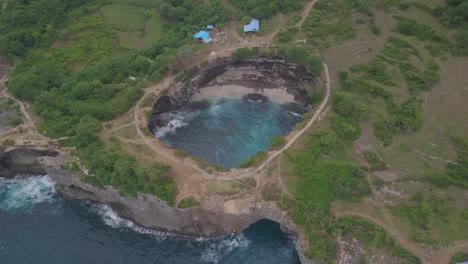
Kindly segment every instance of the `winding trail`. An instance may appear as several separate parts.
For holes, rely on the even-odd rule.
[[[448,263],[454,254],[461,251],[468,251],[468,242],[464,241],[455,241],[451,247],[436,253],[433,255],[428,255],[426,250],[417,243],[407,239],[399,230],[387,224],[376,218],[359,212],[351,211],[334,212],[337,218],[342,217],[351,216],[363,218],[368,220],[381,227],[394,238],[399,245],[412,253],[418,257],[426,264],[441,264]]]
[[[331,93],[331,84],[329,70],[327,65],[323,62],[326,80],[326,94],[324,99],[304,128],[295,132],[294,136],[290,139],[284,147],[274,152],[264,161],[257,167],[245,173],[233,176],[220,176],[212,175],[196,165],[176,158],[171,154],[161,150],[160,146],[155,145],[141,130],[139,114],[141,104],[145,99],[148,92],[139,100],[134,108],[134,123],[139,137],[144,141],[146,145],[162,156],[183,166],[189,167],[197,171],[206,178],[215,180],[234,181],[254,176],[267,166],[268,164],[285,151],[291,147],[294,142],[308,130],[317,119],[327,104]],[[166,80],[160,85],[163,86],[168,81]]]
[[[23,115],[26,119],[26,122],[27,124],[36,135],[42,137],[47,138],[49,141],[50,139],[49,138],[38,132],[38,131],[35,124],[33,119],[29,113],[27,111],[25,106],[23,102],[17,99],[8,93],[7,89],[5,87],[1,92],[1,93],[5,98],[9,98],[15,101],[20,107],[20,109]],[[2,83],[6,82],[6,80],[2,80]]]
[[[309,15],[310,12],[315,5],[318,1],[319,0],[313,0],[307,4],[302,16],[301,20],[294,26],[298,27],[302,27],[303,24]]]

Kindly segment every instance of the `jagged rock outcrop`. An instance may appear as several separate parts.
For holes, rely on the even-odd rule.
[[[186,104],[195,93],[204,87],[216,85],[237,85],[254,89],[262,89],[281,88],[294,96],[295,101],[304,104],[310,104],[310,97],[308,96],[307,89],[313,82],[316,76],[308,71],[305,66],[296,63],[288,62],[283,57],[273,56],[260,56],[251,58],[237,59],[231,59],[219,62],[202,71],[190,80],[178,83],[168,91],[168,94],[161,96],[154,105],[153,114],[159,114],[175,110]]]
[[[14,177],[19,174],[36,175],[42,175],[46,174],[46,171],[38,161],[38,157],[47,156],[55,157],[59,155],[59,153],[54,151],[48,150],[40,150],[23,148],[19,148],[11,150],[6,152],[0,148],[0,177],[9,178]]]
[[[133,221],[139,225],[149,228],[159,230],[191,236],[220,236],[235,232],[241,232],[252,224],[263,219],[268,219],[279,223],[284,232],[298,237],[298,252],[303,264],[311,262],[303,257],[303,247],[304,236],[301,231],[292,221],[288,214],[277,207],[274,202],[256,201],[251,197],[233,200],[226,200],[222,197],[213,197],[218,201],[219,206],[209,209],[199,206],[183,209],[169,207],[166,203],[153,196],[135,198],[126,196],[121,196],[119,191],[112,187],[100,188],[85,183],[80,179],[86,175],[81,173],[64,170],[60,166],[67,157],[40,157],[40,162],[47,173],[56,183],[57,190],[70,197],[76,199],[89,200],[107,204],[122,217]]]

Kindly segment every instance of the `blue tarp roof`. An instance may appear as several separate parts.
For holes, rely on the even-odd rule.
[[[207,29],[214,29],[214,25],[207,25]]]
[[[195,38],[199,38],[203,40],[206,39],[210,38],[210,34],[208,32],[204,31],[201,31],[194,35]]]
[[[250,24],[244,26],[244,32],[258,32],[260,29],[259,24],[259,20],[255,19],[252,19],[250,23]]]

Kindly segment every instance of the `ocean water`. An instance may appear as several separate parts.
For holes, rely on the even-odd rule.
[[[281,104],[273,101],[218,98],[214,98],[209,102],[209,106],[202,109],[190,110],[184,109],[177,112],[165,113],[161,117],[169,122],[169,125],[156,131],[156,136],[166,144],[174,148],[183,150],[196,157],[205,159],[212,164],[220,164],[229,170],[248,158],[254,156],[257,152],[268,150],[272,138],[278,135],[286,135],[293,129],[295,125],[303,120],[302,115],[307,109],[296,103]]]
[[[242,234],[210,239],[202,238],[187,238],[142,228],[127,220],[118,217],[109,207],[99,204],[69,199],[55,192],[53,181],[47,176],[7,180],[0,179],[0,263],[5,264],[65,264],[83,263],[88,264],[100,263],[125,264],[137,263],[166,264],[199,263],[254,264],[298,264],[299,262],[293,239],[282,234],[277,223],[265,220],[256,223],[245,230]]]

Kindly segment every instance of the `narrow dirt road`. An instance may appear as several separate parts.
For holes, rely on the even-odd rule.
[[[368,215],[363,214],[358,212],[348,211],[339,212],[335,213],[335,216],[339,218],[339,217],[354,216],[366,219],[371,221],[375,224],[385,229],[387,233],[394,237],[398,244],[420,258],[424,261],[425,257],[425,252],[419,245],[414,242],[408,240],[397,230],[378,219]],[[429,262],[424,262],[427,263]]]
[[[328,103],[331,91],[331,81],[328,67],[324,62],[323,64],[326,80],[326,94],[324,99],[317,110],[315,111],[313,117],[308,122],[305,127],[295,133],[293,137],[289,140],[285,146],[269,155],[269,157],[258,166],[249,172],[233,176],[218,176],[210,174],[196,165],[176,158],[170,153],[161,149],[161,147],[154,144],[149,137],[145,135],[141,129],[139,113],[141,104],[150,92],[149,90],[145,91],[145,95],[139,100],[134,108],[134,119],[133,123],[134,123],[139,136],[149,147],[162,156],[183,166],[187,166],[201,173],[205,178],[211,179],[229,181],[241,180],[242,179],[254,176],[267,166],[271,162],[289,148],[291,147],[294,142],[308,130],[317,119],[327,104]],[[162,90],[167,80],[157,87],[156,90]]]
[[[26,109],[25,105],[22,101],[18,100],[8,93],[8,92],[6,88],[1,91],[2,96],[6,98],[9,98],[15,101],[20,107],[20,109],[22,113],[25,118],[26,123],[37,136],[43,137],[49,139],[49,138],[43,135],[38,132],[35,124],[33,119]],[[6,80],[1,80],[0,83],[2,84],[6,82]]]
[[[337,217],[354,216],[363,218],[371,221],[375,224],[385,229],[396,241],[399,245],[412,253],[417,256],[426,264],[444,264],[448,263],[454,254],[461,251],[468,251],[468,242],[464,241],[456,241],[453,246],[449,248],[442,251],[438,252],[431,256],[426,254],[427,251],[418,244],[417,243],[407,239],[406,236],[401,233],[401,231],[387,224],[376,218],[359,212],[349,211],[344,211],[335,213],[336,218]]]
[[[310,2],[306,5],[306,6],[301,19],[295,26],[300,28],[303,24],[309,15],[310,12],[315,5],[318,1],[319,0],[314,0]]]

